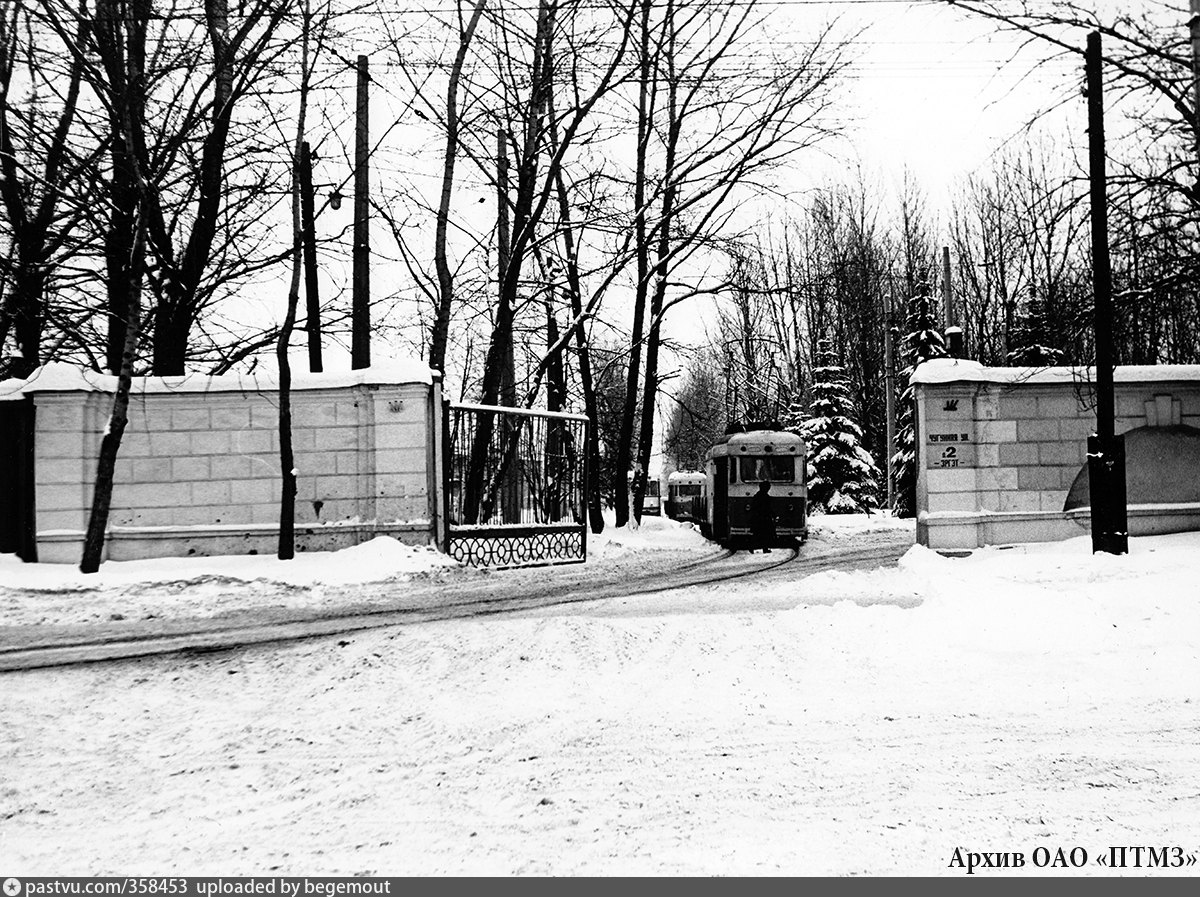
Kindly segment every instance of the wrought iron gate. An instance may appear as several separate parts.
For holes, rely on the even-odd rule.
[[[581,562],[586,560],[586,509],[585,504],[587,419],[584,415],[479,405],[446,403],[444,418],[444,490],[447,554],[471,566],[503,566]]]

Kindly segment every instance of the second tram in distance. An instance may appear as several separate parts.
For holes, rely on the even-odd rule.
[[[705,498],[706,494],[706,477],[704,473],[695,471],[674,471],[667,478],[667,496],[665,506],[667,516],[675,520],[703,524],[707,515]]]

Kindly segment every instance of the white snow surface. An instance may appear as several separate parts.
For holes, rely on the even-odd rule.
[[[631,594],[639,572],[669,559],[705,558],[715,550],[688,527],[648,517],[640,528],[591,539],[589,568],[629,570],[631,595],[500,616],[425,623],[233,651],[3,674],[0,692],[0,850],[12,875],[715,874],[965,874],[949,865],[954,851],[1022,851],[1084,847],[1091,858],[1083,869],[982,869],[975,874],[1113,874],[1094,860],[1111,845],[1174,845],[1200,852],[1200,591],[1196,578],[1200,533],[1132,539],[1128,556],[1091,555],[1089,540],[983,549],[952,559],[914,545],[896,565],[789,574],[787,565],[757,576],[655,594]],[[195,613],[222,601],[214,577],[248,600],[236,583],[323,582],[338,568],[369,597],[371,577],[436,573],[433,554],[377,541],[346,552],[297,558],[288,580],[270,558],[225,559],[201,570],[173,564]],[[814,517],[806,553],[860,547],[911,533],[912,523],[880,515]],[[107,586],[73,600],[116,602],[122,593],[147,602],[165,565],[106,565]],[[76,580],[54,567],[59,580],[21,598],[69,605]],[[538,574],[499,571],[486,574],[499,584]],[[1130,874],[1195,874],[1188,868],[1125,871]],[[765,565],[785,555],[752,556]]]
[[[410,546],[382,535],[358,545],[335,552],[300,553],[286,562],[271,556],[239,556],[172,558],[104,563],[97,574],[82,574],[77,566],[62,564],[25,564],[13,555],[0,555],[0,619],[7,625],[49,624],[65,625],[117,619],[173,619],[214,616],[226,612],[281,605],[293,608],[329,609],[331,597],[323,587],[396,583],[459,566],[430,546]]]

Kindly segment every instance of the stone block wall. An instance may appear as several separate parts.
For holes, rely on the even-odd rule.
[[[147,378],[136,380],[116,468],[107,550],[109,558],[275,552],[281,493],[277,389],[271,380],[231,377]],[[296,505],[296,550],[321,550],[342,547],[382,534],[421,544],[432,539],[439,504],[434,437],[440,388],[428,370],[414,365],[391,370],[383,368],[338,375],[307,375],[297,378],[292,395],[292,434],[298,482]],[[77,563],[90,508],[100,440],[108,421],[115,379],[45,368],[22,389],[33,396],[36,408],[35,466],[38,555],[41,561]]]
[[[985,368],[971,361],[944,359],[922,365],[913,377],[917,401],[918,491],[917,541],[938,549],[974,548],[982,545],[1060,539],[1089,532],[1089,509],[1063,510],[1068,492],[1086,464],[1086,438],[1096,430],[1091,388],[1087,372],[1068,369]],[[1116,430],[1119,434],[1145,427],[1200,427],[1200,368],[1189,366],[1159,366],[1116,369]],[[1130,534],[1200,528],[1200,495],[1185,485],[1172,508],[1130,505]]]

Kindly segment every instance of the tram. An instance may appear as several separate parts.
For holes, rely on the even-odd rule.
[[[786,431],[758,429],[728,434],[716,441],[706,454],[705,472],[707,504],[702,530],[706,536],[727,547],[737,547],[751,543],[751,500],[764,480],[770,483],[770,504],[775,523],[775,542],[780,545],[802,545],[807,538],[806,445],[798,435]]]
[[[674,471],[667,476],[667,496],[665,506],[665,513],[669,518],[679,521],[699,523],[706,518],[706,475],[701,471]]]
[[[643,497],[642,510],[642,516],[646,515],[657,516],[661,515],[661,487],[659,478],[656,476],[652,476],[647,479],[645,493]]]
[[[647,476],[641,511],[642,516],[660,516],[662,512],[661,485],[659,476],[656,474]],[[636,475],[635,471],[631,471],[626,474],[626,488],[631,496]]]

